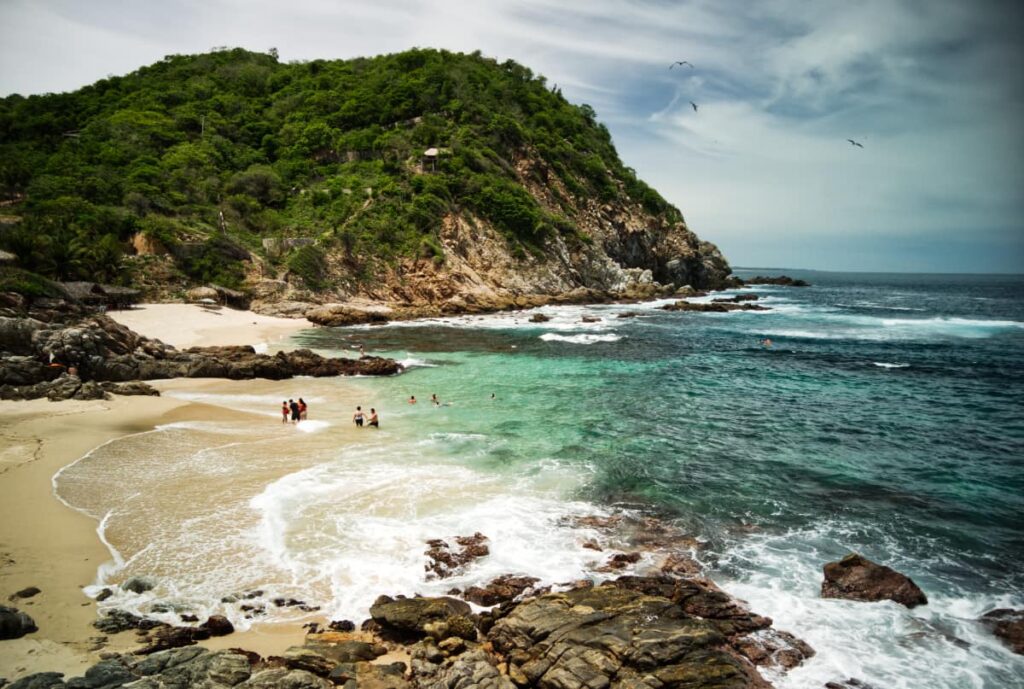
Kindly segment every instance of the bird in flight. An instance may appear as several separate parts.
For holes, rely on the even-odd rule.
[[[857,147],[864,148],[862,144],[851,139],[847,139],[848,142],[852,145]]]
[[[694,68],[692,64],[687,61],[683,60],[685,61],[677,61],[671,64],[669,68],[670,69],[674,68],[674,66],[678,65],[682,66],[684,65],[688,66],[692,69]]]
[[[698,110],[698,105],[692,101],[689,102],[692,107],[694,112],[697,112]]]

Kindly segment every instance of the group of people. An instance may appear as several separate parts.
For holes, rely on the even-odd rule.
[[[361,406],[357,406],[354,414],[353,415],[353,421],[357,427],[363,427],[365,421],[366,425],[369,427],[379,428],[379,417],[375,409],[371,407],[369,414],[364,413]]]
[[[303,399],[299,398],[297,402],[291,398],[286,402],[283,401],[281,409],[282,415],[282,422],[285,423],[291,422],[296,423],[307,418],[307,406]]]

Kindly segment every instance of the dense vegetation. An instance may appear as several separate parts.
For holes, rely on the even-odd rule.
[[[371,276],[378,264],[414,254],[445,261],[438,235],[443,217],[455,213],[486,219],[506,236],[518,256],[538,249],[557,232],[575,241],[584,240],[572,221],[575,198],[594,197],[609,201],[627,196],[654,212],[677,218],[679,213],[619,161],[608,132],[588,105],[575,106],[524,66],[471,55],[419,49],[377,58],[281,64],[275,56],[234,49],[193,56],[172,56],[124,77],[111,77],[73,93],[26,97],[15,95],[0,100],[0,197],[16,201],[13,212],[23,218],[19,225],[3,225],[0,244],[17,255],[20,267],[52,278],[128,281],[122,259],[132,235],[139,232],[169,248],[179,269],[193,279],[238,284],[243,276],[237,259],[247,250],[284,265],[314,288],[325,287],[325,251],[344,256],[354,275]],[[524,151],[543,158],[566,189],[557,212],[543,209],[519,181],[512,163]],[[274,257],[264,254],[262,238],[310,237],[317,242]],[[431,174],[419,174],[421,157],[427,146],[442,150]]]

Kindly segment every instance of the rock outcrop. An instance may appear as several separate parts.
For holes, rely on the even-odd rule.
[[[852,553],[837,562],[827,563],[824,567],[824,579],[821,590],[822,597],[866,601],[891,600],[910,608],[927,603],[927,597],[911,579],[885,566],[876,564],[858,554]]]
[[[662,310],[671,311],[703,312],[718,313],[722,313],[734,311],[765,311],[771,309],[756,304],[715,301],[708,303],[697,303],[680,300],[673,303],[660,307]]]
[[[0,358],[0,399],[103,399],[109,394],[158,395],[156,389],[138,381],[184,377],[191,378],[208,377],[236,379],[262,378],[280,380],[302,375],[317,377],[356,375],[391,375],[401,372],[402,366],[393,360],[376,357],[346,358],[325,358],[305,348],[271,355],[256,353],[251,346],[197,347],[179,350],[160,341],[141,336],[106,316],[95,315],[72,324],[44,321],[29,317],[0,317],[0,342],[3,348]]]

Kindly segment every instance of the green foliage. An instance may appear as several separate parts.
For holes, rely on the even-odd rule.
[[[61,296],[61,290],[53,282],[38,274],[22,269],[10,267],[0,267],[0,292],[13,292],[30,297],[48,297],[53,298]]]
[[[573,105],[524,66],[471,55],[420,49],[366,59],[281,64],[274,55],[232,49],[191,56],[173,55],[129,75],[106,79],[73,93],[0,99],[0,197],[25,194],[22,229],[4,237],[25,268],[52,277],[120,277],[120,251],[133,232],[141,230],[170,247],[189,245],[173,252],[182,271],[197,280],[236,285],[243,276],[237,252],[225,251],[220,240],[257,247],[262,236],[334,236],[358,271],[407,255],[444,259],[437,237],[445,218],[470,212],[489,221],[507,237],[516,256],[539,250],[555,234],[581,239],[573,223],[574,197],[640,202],[647,211],[678,220],[680,214],[619,160],[608,131],[588,105]],[[541,156],[556,180],[538,175],[530,182],[568,190],[556,213],[546,211],[524,187],[515,163],[525,156]],[[298,250],[287,263],[312,286],[323,272],[314,250]],[[429,146],[442,149],[438,161],[420,170],[421,155]],[[225,231],[223,237],[196,244],[212,228]]]
[[[292,273],[302,278],[308,288],[316,290],[325,288],[325,275],[327,267],[325,254],[321,249],[313,245],[305,245],[292,252],[287,261],[287,266]]]

